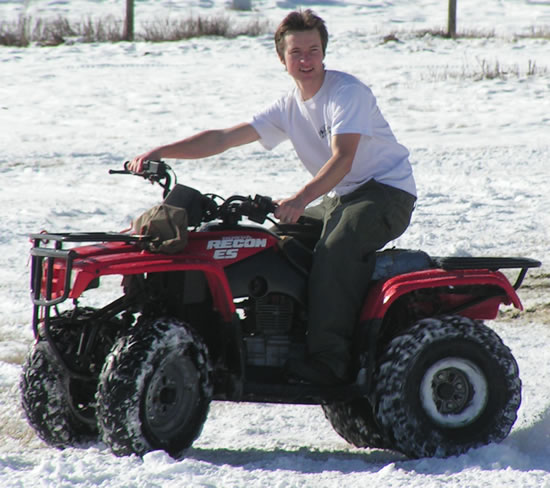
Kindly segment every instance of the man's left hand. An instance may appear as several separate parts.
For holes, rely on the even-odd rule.
[[[306,205],[301,197],[297,195],[295,195],[289,198],[280,200],[275,203],[279,204],[274,213],[275,217],[279,219],[282,223],[296,223],[298,219],[304,212]]]

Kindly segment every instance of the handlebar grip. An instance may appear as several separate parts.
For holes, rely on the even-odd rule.
[[[167,169],[171,169],[168,165],[162,161],[147,160],[143,162],[141,172],[135,172],[128,169],[130,161],[125,161],[123,165],[124,169],[122,170],[109,170],[109,174],[129,174],[146,177],[166,177],[168,173],[167,174]]]
[[[277,208],[277,204],[273,202],[272,198],[270,197],[260,195],[256,195],[253,201],[255,207],[260,210],[266,213],[273,213],[276,208]]]
[[[128,168],[130,161],[125,161],[123,165],[124,169],[122,170],[117,170],[109,169],[108,173],[111,174],[133,174]]]

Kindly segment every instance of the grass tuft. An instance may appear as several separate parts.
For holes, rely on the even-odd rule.
[[[465,64],[459,69],[447,66],[442,68],[440,67],[432,69],[428,75],[422,78],[431,81],[445,81],[451,79],[472,79],[476,81],[515,78],[530,77],[537,75],[544,75],[548,74],[548,68],[544,67],[538,67],[534,60],[528,60],[526,67],[522,68],[519,64],[505,65],[497,60],[491,62],[485,59],[481,59],[477,61],[477,66],[473,68]]]
[[[421,38],[428,35],[434,37],[460,39],[490,39],[498,37],[493,29],[467,29],[457,32],[453,37],[445,30],[441,28],[437,28],[435,29],[423,29],[414,31],[413,35],[416,37]],[[542,39],[546,40],[550,39],[550,26],[537,27],[533,26],[525,33],[515,35],[513,39]],[[392,35],[397,35],[397,32]]]

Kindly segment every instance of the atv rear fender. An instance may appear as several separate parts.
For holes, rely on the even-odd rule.
[[[361,312],[360,321],[366,321],[383,318],[397,299],[413,292],[421,290],[449,291],[445,313],[457,313],[473,319],[495,319],[501,304],[512,305],[520,310],[524,309],[514,288],[502,272],[483,269],[446,270],[437,268],[402,274],[376,283],[370,288],[367,300]],[[457,296],[452,300],[452,292],[463,287],[473,287],[484,292],[464,297]]]

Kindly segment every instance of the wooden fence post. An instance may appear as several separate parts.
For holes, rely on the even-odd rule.
[[[456,38],[456,24],[457,26],[456,18],[457,4],[457,0],[449,0],[448,19],[448,29],[447,36],[452,38]]]
[[[126,0],[126,14],[124,30],[123,36],[126,41],[134,41],[134,0]]]

